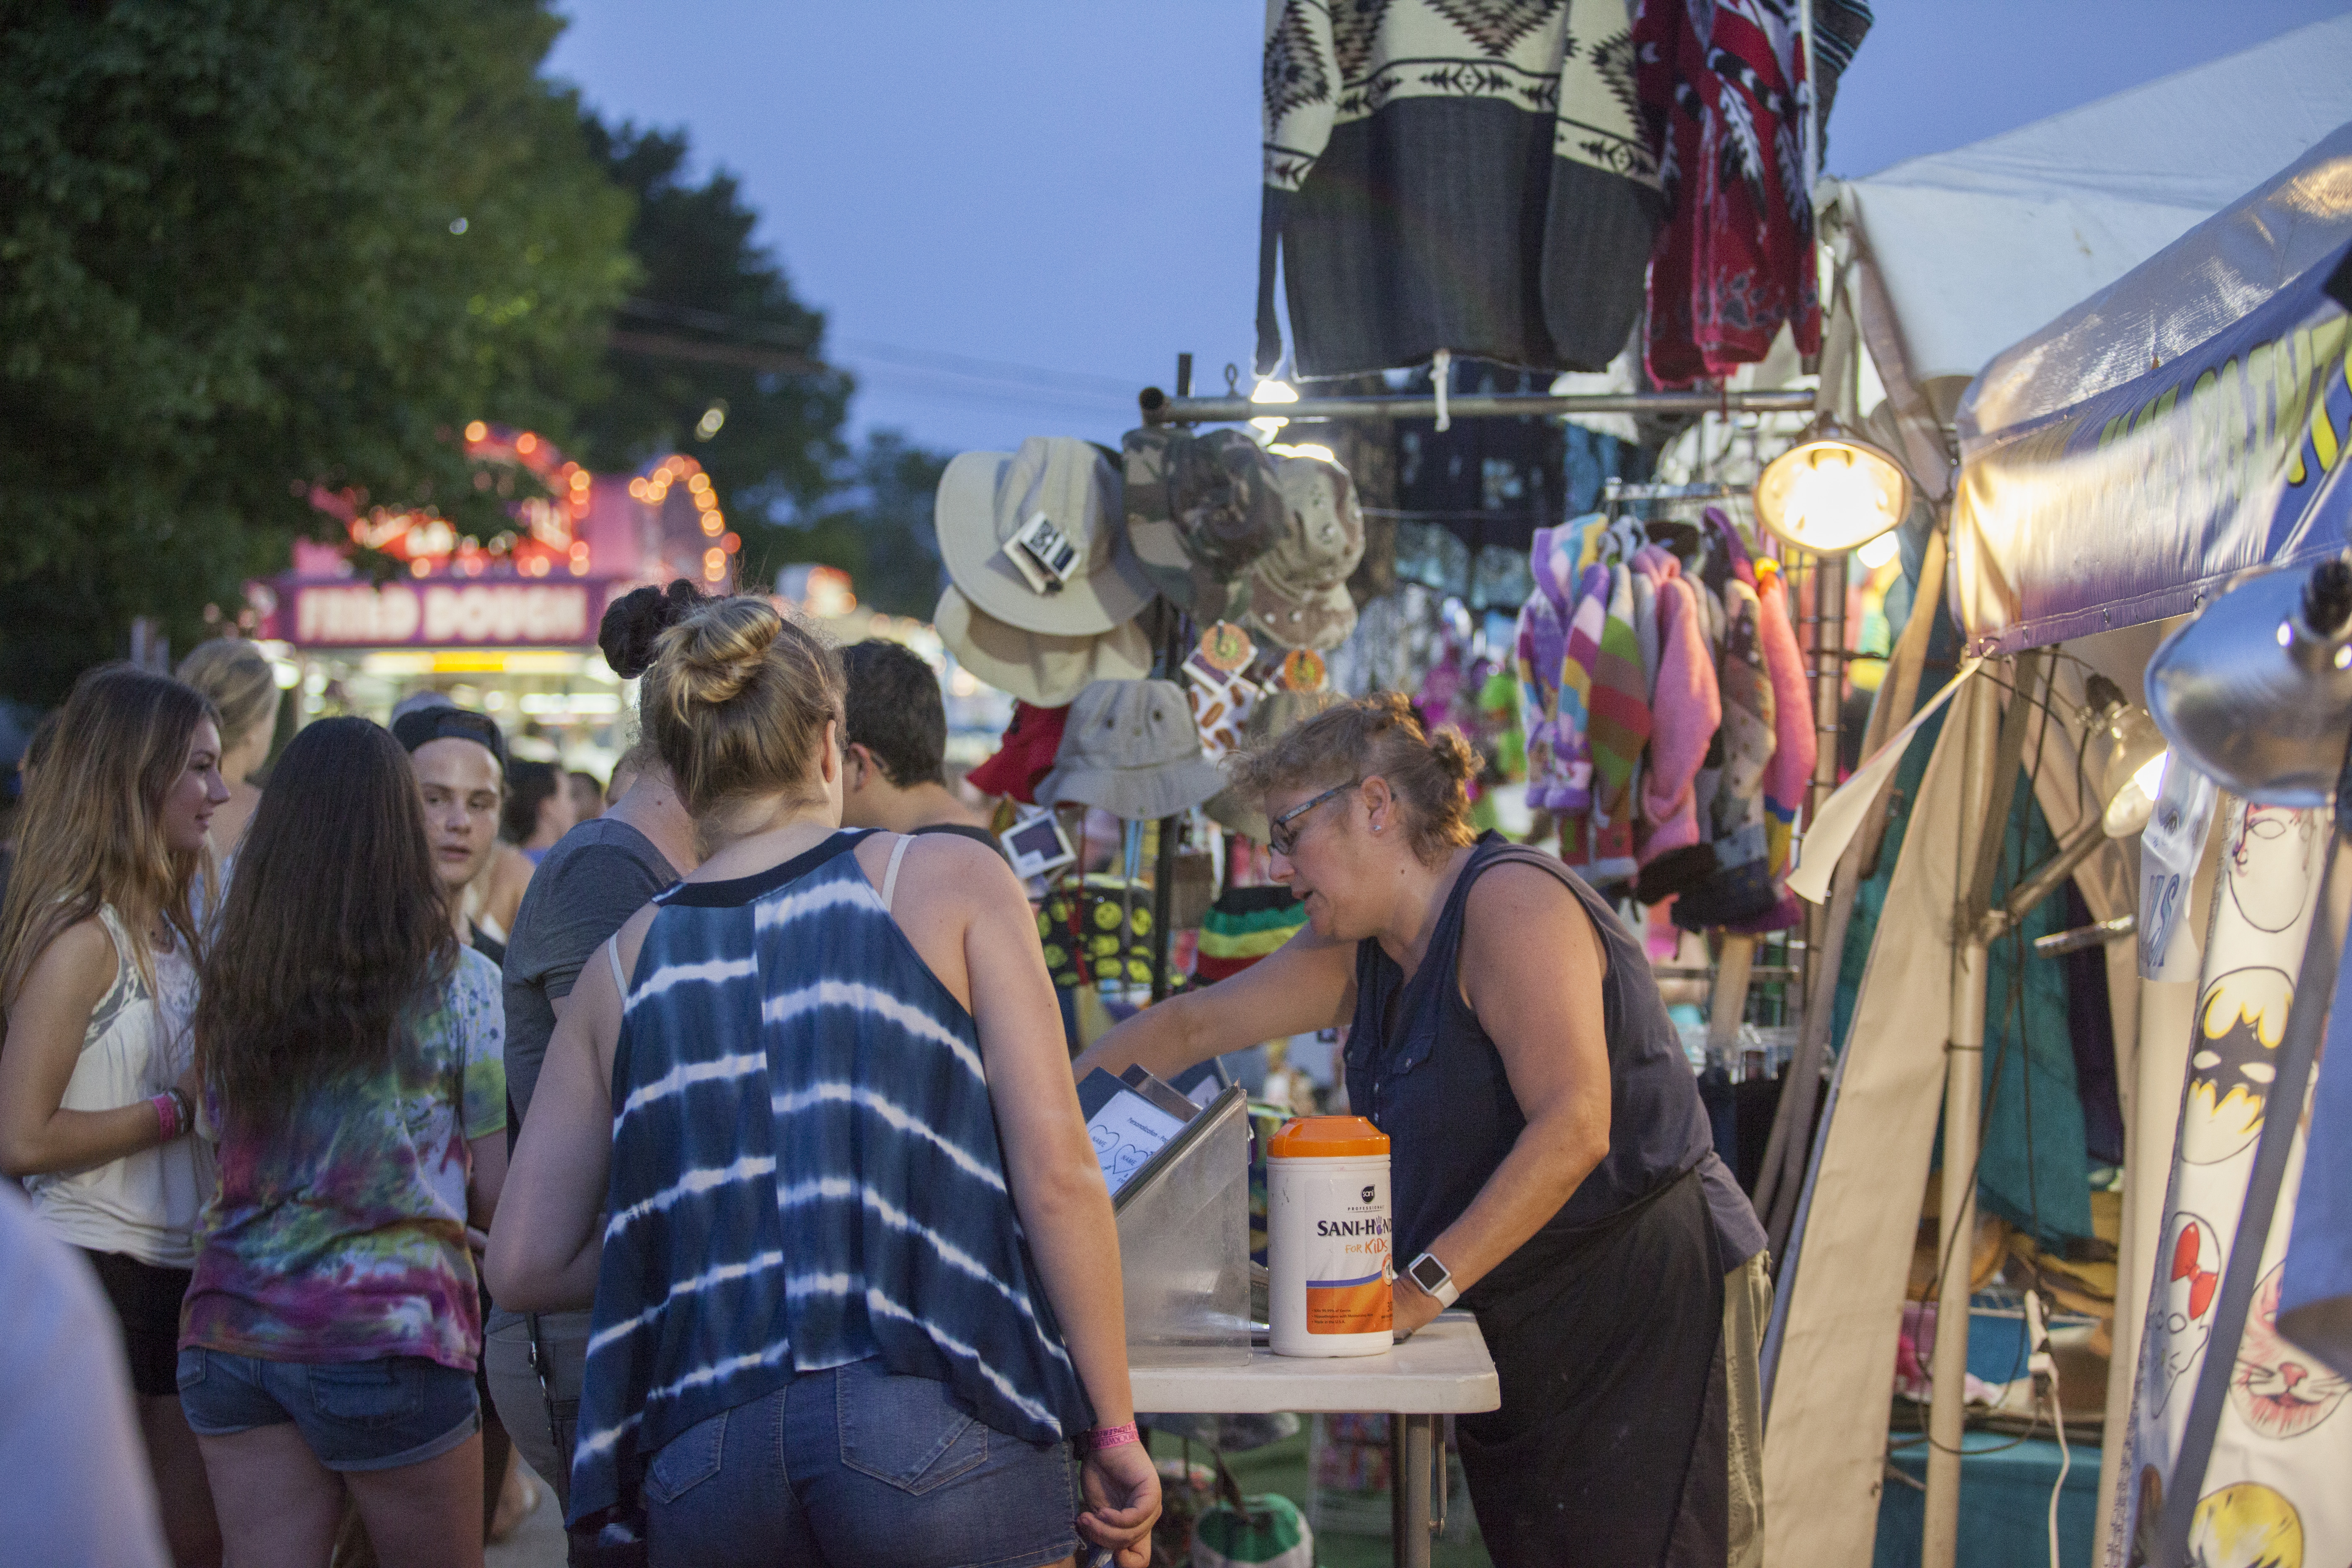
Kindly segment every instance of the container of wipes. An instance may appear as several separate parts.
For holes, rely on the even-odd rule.
[[[1307,1357],[1370,1355],[1392,1348],[1390,1139],[1362,1116],[1320,1116],[1292,1119],[1268,1142],[1267,1173],[1270,1345],[1276,1354]]]

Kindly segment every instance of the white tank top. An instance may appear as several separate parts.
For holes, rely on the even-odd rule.
[[[24,1184],[34,1207],[55,1236],[88,1250],[125,1254],[154,1266],[186,1268],[194,1265],[195,1226],[215,1183],[211,1147],[199,1136],[186,1136],[78,1173],[33,1175]],[[148,1100],[172,1085],[193,1060],[192,1017],[198,977],[180,944],[153,954],[155,986],[152,991],[132,958],[134,948],[121,916],[109,905],[99,912],[118,955],[115,978],[93,1011],[61,1109],[100,1111]]]

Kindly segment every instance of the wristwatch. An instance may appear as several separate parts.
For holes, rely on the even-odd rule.
[[[1443,1309],[1454,1306],[1460,1295],[1446,1267],[1431,1252],[1423,1251],[1406,1267],[1405,1274],[1422,1291],[1435,1300]]]

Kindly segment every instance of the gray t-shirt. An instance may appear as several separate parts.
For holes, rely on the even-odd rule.
[[[509,1097],[518,1113],[526,1114],[556,1021],[553,1003],[568,995],[583,966],[599,946],[655,895],[680,879],[674,867],[643,833],[607,816],[575,826],[546,853],[530,878],[509,941],[503,970],[506,1024],[505,1059]]]

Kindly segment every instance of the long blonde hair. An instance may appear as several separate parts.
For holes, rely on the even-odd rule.
[[[134,965],[152,988],[152,932],[159,921],[171,928],[194,960],[200,945],[189,894],[196,875],[215,876],[208,849],[173,850],[164,837],[161,816],[165,796],[185,768],[198,723],[219,719],[210,700],[177,679],[125,665],[112,665],[89,672],[78,682],[61,713],[54,743],[32,775],[0,918],[0,1016],[14,1005],[26,976],[49,944],[67,930],[111,905],[130,933]]]
[[[232,752],[258,728],[273,727],[282,697],[270,661],[250,640],[217,637],[199,645],[180,662],[175,677],[210,699],[216,708],[223,754]]]

